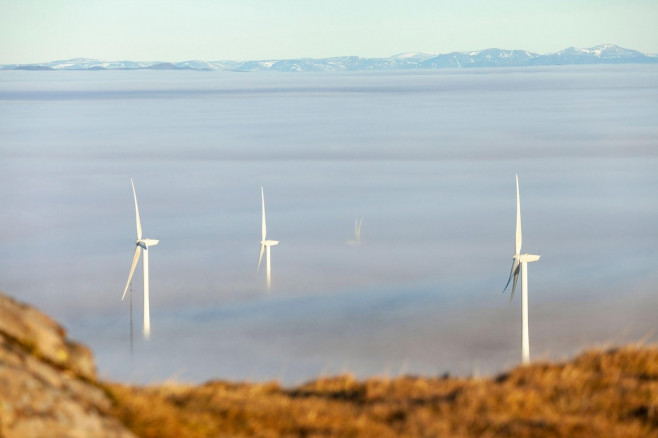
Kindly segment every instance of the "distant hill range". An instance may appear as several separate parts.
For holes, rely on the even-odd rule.
[[[623,64],[634,63],[649,64],[658,63],[658,56],[644,54],[638,51],[609,44],[583,49],[571,47],[555,53],[541,54],[520,50],[503,50],[494,48],[478,51],[437,54],[414,52],[395,55],[387,58],[364,58],[353,56],[314,59],[306,58],[279,60],[233,61],[138,62],[132,61],[115,61],[111,62],[82,58],[34,64],[12,64],[0,66],[0,70],[138,70],[142,69],[159,70],[232,71],[244,72],[257,71],[307,72],[401,70],[410,69],[481,68],[595,64]]]

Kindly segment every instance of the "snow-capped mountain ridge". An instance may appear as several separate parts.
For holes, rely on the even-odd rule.
[[[226,61],[214,61],[192,60],[177,62],[102,61],[88,58],[78,58],[34,64],[16,64],[0,66],[0,70],[136,70],[144,69],[163,70],[226,71],[286,71],[291,72],[314,71],[361,71],[415,69],[468,68],[489,67],[509,67],[586,64],[658,63],[658,57],[647,55],[635,50],[627,49],[611,44],[605,44],[587,48],[578,48],[572,47],[550,54],[539,54],[522,50],[504,50],[496,48],[474,51],[439,54],[420,52],[401,53],[387,58],[364,58],[356,56],[348,56],[325,58],[303,58],[278,60]]]
[[[403,52],[405,53],[401,53],[391,56],[392,59],[411,59],[415,58],[420,59],[424,58],[425,59],[429,59],[438,55],[438,53],[418,52]]]
[[[634,50],[626,49],[610,44],[603,44],[605,45],[600,45],[590,48],[579,48],[571,47],[555,54],[564,54],[567,52],[574,54],[578,54],[591,55],[599,57],[631,57],[640,56],[643,54]]]
[[[528,65],[557,65],[580,64],[596,64],[603,63],[607,64],[630,63],[656,63],[657,60],[638,51],[624,48],[611,44],[605,44],[587,48],[580,48],[570,47],[561,51],[551,54],[543,55],[533,59],[529,60]]]

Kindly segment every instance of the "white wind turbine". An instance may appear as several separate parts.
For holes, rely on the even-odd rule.
[[[131,177],[131,183],[135,202],[137,235],[136,246],[130,271],[127,283],[122,298],[122,302],[125,297],[133,275],[136,266],[143,251],[144,256],[143,261],[144,298],[143,334],[145,339],[149,339],[150,335],[149,291],[149,279],[148,256],[148,250],[150,246],[154,246],[158,244],[160,240],[150,239],[146,239],[142,237],[142,230],[138,207],[137,199],[133,181]]]
[[[530,360],[529,345],[528,314],[528,297],[527,274],[527,263],[538,261],[541,255],[521,254],[522,238],[520,201],[519,190],[518,175],[516,175],[517,216],[515,242],[515,253],[513,257],[513,264],[510,272],[510,276],[503,292],[507,289],[513,277],[513,281],[510,303],[513,298],[519,275],[519,269],[521,272],[522,302],[522,358],[523,364],[528,364]]]
[[[355,244],[359,244],[361,240],[361,229],[362,225],[363,217],[359,220],[360,219],[356,219],[355,221],[354,240],[351,240],[346,243],[352,245]]]
[[[266,240],[266,221],[265,208],[264,193],[263,188],[261,185],[262,205],[262,236],[259,259],[257,270],[259,270],[265,250],[267,251],[266,258],[266,264],[267,286],[268,290],[271,285],[271,271],[270,254],[270,250],[271,246],[275,246],[279,244],[279,241],[271,240]]]

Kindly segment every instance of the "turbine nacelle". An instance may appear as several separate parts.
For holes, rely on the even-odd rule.
[[[519,254],[521,255],[516,255],[512,258],[519,259],[517,260],[521,263],[525,263],[534,262],[539,260],[541,256],[539,255],[523,254]]]
[[[159,242],[159,240],[153,239],[140,239],[136,241],[136,245],[146,250],[148,247],[152,246],[156,246]]]

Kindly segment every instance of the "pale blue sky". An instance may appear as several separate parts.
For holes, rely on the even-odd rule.
[[[331,0],[0,0],[0,64],[40,62],[77,57],[86,57],[107,60],[238,60],[355,55],[367,57],[384,57],[407,51],[445,52],[483,49],[491,47],[523,49],[543,53],[554,52],[570,46],[583,47],[611,43],[649,53],[658,53],[658,32],[656,28],[658,0],[468,0],[452,1],[430,0]]]

